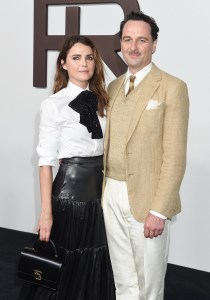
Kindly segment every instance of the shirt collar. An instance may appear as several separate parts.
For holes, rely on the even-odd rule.
[[[89,83],[88,86],[84,89],[83,89],[80,87],[74,84],[70,81],[69,81],[67,85],[67,90],[68,92],[73,98],[80,94],[81,92],[85,90],[89,90]]]
[[[140,81],[142,81],[145,76],[151,71],[152,67],[152,62],[150,63],[142,69],[136,73],[135,74],[131,74],[131,73],[128,68],[128,71],[127,69],[125,80],[125,85],[128,80],[130,76],[130,75],[134,75],[136,77],[135,82],[138,83],[136,82],[140,83]]]

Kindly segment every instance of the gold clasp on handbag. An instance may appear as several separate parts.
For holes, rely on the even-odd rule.
[[[34,270],[34,278],[37,280],[41,281],[42,279],[42,271],[38,270]]]

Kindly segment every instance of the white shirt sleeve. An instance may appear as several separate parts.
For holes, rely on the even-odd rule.
[[[150,210],[150,213],[156,216],[165,220],[167,219],[167,217],[159,213],[152,210]]]
[[[60,140],[60,132],[58,124],[58,113],[56,107],[53,102],[53,98],[48,98],[41,104],[40,111],[40,118],[39,139],[39,143],[37,147],[37,152],[39,156],[39,166],[48,165],[52,166],[56,166],[57,164],[57,157]]]

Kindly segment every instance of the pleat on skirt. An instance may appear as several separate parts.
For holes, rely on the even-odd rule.
[[[83,157],[63,158],[53,184],[52,197],[53,221],[53,225],[50,238],[54,241],[56,245],[65,249],[66,253],[65,262],[62,273],[58,290],[54,291],[39,287],[28,283],[24,283],[20,293],[19,300],[115,300],[115,288],[112,270],[107,243],[103,214],[101,206],[102,183],[103,177],[102,171],[103,167],[103,159],[101,155],[97,157]]]

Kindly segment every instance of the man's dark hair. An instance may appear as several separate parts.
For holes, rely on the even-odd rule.
[[[124,26],[126,23],[126,22],[130,20],[135,21],[143,21],[149,24],[151,28],[151,34],[153,41],[157,40],[158,36],[159,28],[156,23],[156,22],[153,18],[149,16],[144,14],[141,10],[141,12],[135,12],[133,11],[127,15],[125,19],[121,22],[120,26],[120,30],[119,32],[120,40],[122,37],[122,33]]]

